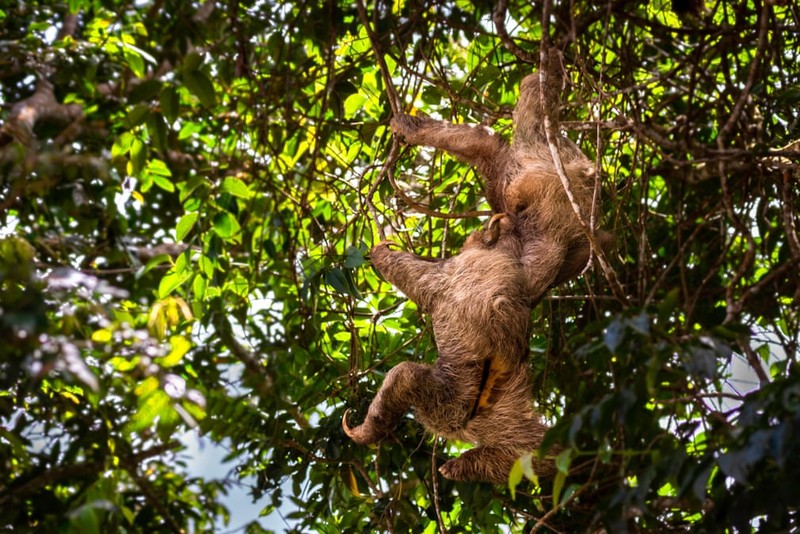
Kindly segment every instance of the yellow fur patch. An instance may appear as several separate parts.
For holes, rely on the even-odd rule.
[[[511,370],[501,358],[497,357],[490,357],[484,364],[484,370],[480,388],[478,395],[471,411],[470,419],[472,419],[478,412],[489,408],[497,402],[505,384],[511,376]]]

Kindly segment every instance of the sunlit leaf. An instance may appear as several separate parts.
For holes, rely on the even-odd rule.
[[[128,66],[136,77],[141,78],[145,76],[145,63],[143,57],[137,50],[130,48],[130,45],[126,45],[127,47],[123,49],[123,55]]]
[[[113,145],[111,151],[111,157],[118,157],[127,154],[130,150],[131,146],[136,138],[129,132],[124,132],[117,139]]]
[[[166,274],[161,280],[159,284],[158,294],[160,299],[164,299],[169,296],[189,278],[190,273],[182,272],[172,272]],[[166,313],[165,309],[161,312]]]
[[[177,241],[183,241],[192,229],[196,223],[198,219],[199,215],[197,212],[188,213],[181,218],[176,226],[175,232]]]
[[[351,117],[355,115],[362,110],[363,105],[367,100],[366,96],[360,93],[355,93],[347,97],[345,101],[345,112],[346,116]]]
[[[511,494],[512,500],[516,498],[516,488],[522,480],[523,474],[524,469],[521,462],[522,458],[518,458],[514,463],[511,470],[509,474],[508,487]]]
[[[148,175],[152,180],[158,186],[165,191],[171,192],[175,192],[175,186],[173,182],[168,178],[160,174],[154,173],[149,173],[149,167],[148,169]]]
[[[145,167],[147,154],[146,146],[139,138],[134,138],[131,144],[130,153],[132,168],[132,174],[139,175]]]
[[[206,279],[202,276],[196,276],[193,281],[192,286],[192,290],[196,298],[201,299],[201,300],[205,297],[207,284]]]
[[[162,390],[153,390],[150,394],[145,397],[139,408],[132,418],[127,430],[130,432],[139,432],[151,426],[157,417],[172,416],[168,411],[171,410],[169,397]],[[156,380],[156,386],[158,385]]]
[[[212,220],[212,226],[217,235],[221,238],[226,240],[231,238],[240,232],[240,225],[234,216],[228,212],[221,212],[216,214]]]
[[[107,329],[100,329],[93,332],[91,337],[93,342],[100,343],[107,343],[111,341],[112,337],[112,332]]]
[[[229,176],[224,179],[221,188],[222,191],[243,199],[248,199],[252,197],[252,193],[244,182],[238,178]]]
[[[146,396],[153,392],[158,388],[159,384],[157,378],[151,376],[142,381],[135,389],[134,392],[137,396],[142,397]]]

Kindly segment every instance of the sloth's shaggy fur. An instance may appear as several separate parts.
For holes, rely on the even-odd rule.
[[[455,125],[420,116],[400,115],[391,120],[392,131],[410,144],[434,146],[476,166],[484,177],[486,197],[495,214],[487,229],[472,234],[459,255],[435,262],[404,252],[390,250],[386,242],[372,249],[372,263],[385,278],[431,315],[439,356],[434,366],[409,362],[401,363],[389,371],[362,424],[351,429],[343,420],[344,431],[357,443],[374,443],[385,437],[409,409],[413,408],[417,419],[426,429],[444,437],[475,444],[475,448],[444,464],[439,470],[446,478],[504,483],[516,458],[539,447],[546,429],[533,409],[528,374],[530,310],[552,286],[576,277],[586,265],[590,252],[589,242],[571,206],[552,161],[543,124],[544,105],[552,106],[550,116],[556,118],[561,80],[560,58],[551,52],[543,100],[539,75],[533,74],[523,79],[519,101],[514,111],[515,133],[512,144],[488,128]],[[572,142],[562,137],[556,140],[570,186],[585,219],[591,212],[594,166]],[[535,462],[538,475],[552,475],[553,462]],[[595,235],[602,247],[610,244],[610,236],[598,230]]]

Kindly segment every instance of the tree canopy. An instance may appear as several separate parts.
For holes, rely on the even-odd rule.
[[[0,527],[26,531],[204,531],[227,520],[221,500],[229,485],[188,472],[182,434],[191,429],[225,444],[265,515],[289,501],[296,509],[285,528],[299,532],[540,532],[787,531],[800,528],[800,262],[798,161],[800,157],[800,12],[795,2],[775,0],[700,1],[384,2],[309,0],[305,2],[34,0],[0,6]],[[437,355],[428,318],[370,268],[368,250],[386,232],[407,249],[432,258],[452,255],[487,218],[481,180],[474,170],[444,154],[400,145],[387,128],[393,111],[422,113],[456,122],[481,123],[508,137],[520,79],[535,70],[543,43],[562,50],[568,82],[562,98],[561,127],[597,164],[602,180],[601,225],[617,237],[609,271],[594,266],[576,281],[555,288],[532,313],[531,368],[537,409],[552,426],[546,443],[562,443],[556,478],[537,481],[524,457],[512,473],[508,487],[447,481],[434,468],[465,446],[425,435],[412,416],[378,448],[356,446],[340,430],[346,408],[362,414],[387,371],[401,361],[433,361]]]

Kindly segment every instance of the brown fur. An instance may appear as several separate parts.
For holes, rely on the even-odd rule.
[[[527,293],[531,306],[535,306],[550,288],[576,277],[585,268],[590,256],[590,246],[584,230],[570,203],[552,160],[543,123],[545,105],[550,108],[550,116],[557,126],[559,94],[562,84],[560,54],[553,50],[549,55],[543,102],[539,72],[523,78],[519,99],[514,112],[515,131],[512,144],[488,128],[452,124],[420,116],[400,115],[393,118],[391,124],[393,132],[411,145],[427,145],[447,151],[459,159],[477,167],[484,179],[486,196],[493,212],[513,214],[516,218],[517,234],[522,241],[521,261],[527,274]],[[585,220],[590,220],[595,174],[594,166],[570,139],[558,135],[555,141],[571,190]],[[596,242],[607,251],[612,242],[610,234],[598,229],[595,234]]]
[[[533,410],[528,373],[530,310],[550,287],[579,275],[589,257],[589,244],[552,163],[542,124],[543,108],[538,73],[525,78],[514,114],[516,130],[512,144],[490,130],[436,121],[426,117],[398,116],[392,120],[392,130],[409,143],[438,147],[477,167],[484,176],[487,200],[496,214],[486,229],[471,234],[460,254],[445,260],[431,261],[406,252],[391,251],[385,242],[372,249],[372,263],[385,278],[431,315],[439,356],[434,366],[403,361],[390,371],[369,409],[363,424],[351,429],[343,419],[344,431],[359,444],[373,443],[385,437],[411,408],[424,428],[444,437],[478,445],[439,468],[446,478],[504,483],[515,459],[538,448],[546,429]],[[574,195],[584,217],[590,215],[593,165],[570,140],[559,138],[559,151]],[[555,119],[561,82],[559,58],[551,53],[544,99]],[[553,475],[553,462],[538,462],[534,467],[539,475]],[[605,233],[597,235],[603,246],[611,241]]]
[[[371,404],[363,424],[351,429],[344,424],[345,432],[359,444],[374,443],[385,437],[410,409],[414,408],[416,419],[428,430],[446,438],[481,445],[475,449],[443,465],[440,470],[446,477],[458,480],[481,480],[504,483],[515,458],[538,447],[546,429],[533,412],[527,366],[530,329],[529,307],[524,292],[524,273],[516,253],[507,249],[504,244],[516,242],[501,237],[492,246],[486,246],[481,238],[472,239],[459,254],[446,260],[430,261],[406,252],[391,251],[385,242],[372,250],[372,262],[385,278],[431,315],[439,356],[434,366],[409,362],[400,363],[388,373],[380,390]],[[543,463],[538,470],[543,473],[553,467]]]

